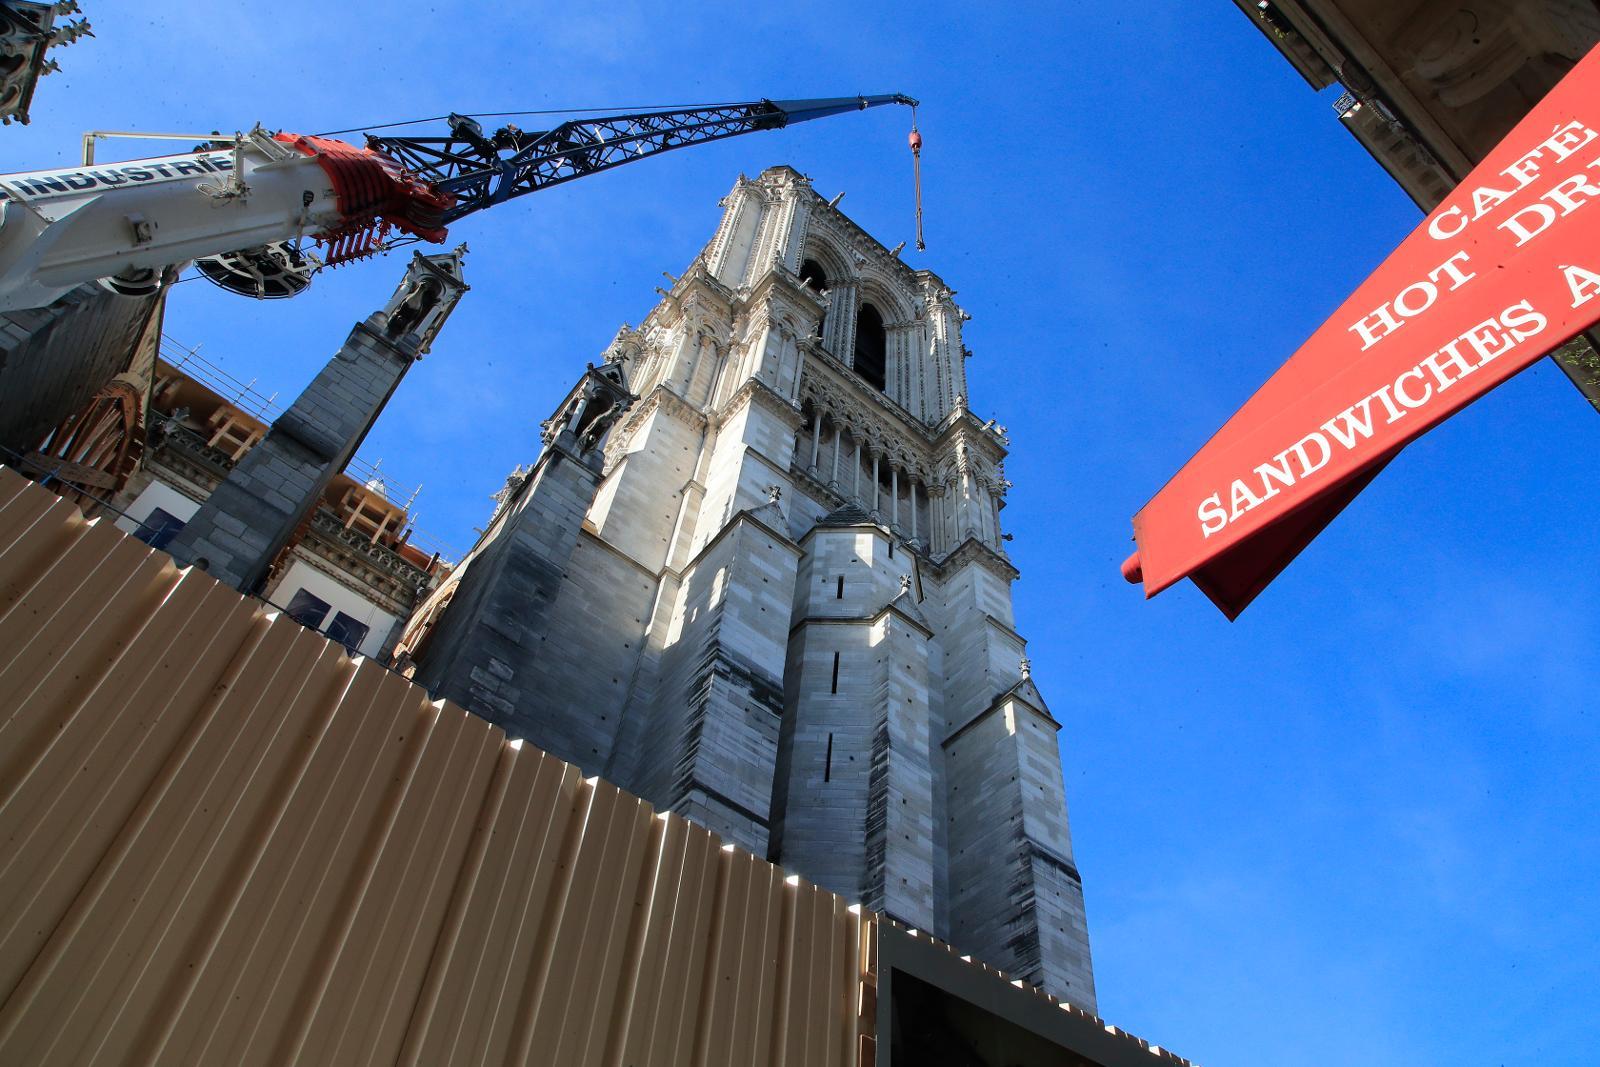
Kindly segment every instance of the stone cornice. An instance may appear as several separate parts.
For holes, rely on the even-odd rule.
[[[812,227],[821,227],[831,231],[828,236],[843,243],[864,260],[897,275],[908,288],[920,292],[932,282],[943,289],[943,282],[932,272],[912,268],[841,211],[829,205],[827,200],[807,183],[799,195],[810,201]]]
[[[399,615],[407,614],[432,583],[432,578],[426,571],[404,559],[399,553],[346,529],[327,507],[319,507],[313,513],[306,535],[297,546],[301,552],[322,561],[321,569],[355,591],[384,600],[385,609]]]
[[[739,291],[734,298],[734,306],[738,315],[748,315],[770,300],[776,294],[799,303],[803,301],[811,306],[811,310],[820,313],[828,309],[829,303],[822,295],[800,281],[798,277],[780,266],[766,272],[752,285]]]
[[[874,613],[866,615],[840,616],[812,615],[806,616],[791,625],[789,632],[792,635],[802,627],[808,625],[828,625],[832,624],[857,626],[874,625],[888,615],[894,615],[921,633],[925,639],[933,639],[935,634],[926,624],[914,618],[891,601]]]
[[[1025,845],[1034,856],[1059,870],[1081,887],[1081,876],[1073,863],[1041,845],[1031,838],[1027,838]],[[1124,1034],[1125,1038],[1133,1036]]]
[[[657,582],[667,575],[677,578],[677,573],[664,566],[659,571],[653,571],[618,547],[610,543],[586,518],[580,526],[580,537],[586,537],[604,550],[620,559],[646,577]]]
[[[742,406],[758,404],[786,419],[792,429],[798,429],[804,422],[801,409],[758,378],[748,378],[723,405],[708,417],[709,424],[714,428],[721,426]]]
[[[744,455],[754,460],[771,472],[772,476],[780,481],[789,474],[773,460],[757,449],[747,445],[744,451]]]
[[[976,563],[1007,581],[1014,582],[1021,574],[1008,559],[977,539],[969,537],[952,551],[932,564],[941,575],[945,572],[972,563]]]
[[[886,395],[862,385],[855,377],[853,371],[814,340],[807,339],[801,344],[807,358],[802,375],[801,392],[804,396],[809,390],[831,396],[841,395],[844,406],[855,405],[858,411],[838,414],[853,415],[865,423],[879,418],[894,427],[895,431],[915,440],[931,453],[936,443],[934,434],[928,426]]]
[[[809,615],[801,618],[792,624],[789,630],[791,636],[802,627],[809,625],[838,625],[863,626],[872,624],[883,612],[873,615],[829,616],[823,615]]]
[[[987,623],[1002,631],[1023,646],[1025,651],[1027,640],[1011,626],[986,611],[983,616]]]
[[[191,486],[202,494],[199,503],[212,493],[225,477],[232,464],[230,460],[225,464],[211,462],[209,457],[203,457],[198,448],[192,452],[185,447],[188,443],[175,447],[170,440],[152,451],[147,451],[142,462],[144,467],[160,480],[171,479]]]
[[[894,615],[921,633],[925,639],[931,640],[935,636],[933,631],[923,621],[916,619],[899,607],[896,602],[891,601],[869,619],[870,623],[875,623],[889,615]]]
[[[642,334],[652,326],[667,326],[666,318],[678,318],[691,298],[698,296],[714,302],[724,314],[731,318],[734,313],[736,294],[712,275],[702,254],[696,257],[668,291],[659,290],[663,298],[648,314],[637,331]]]
[[[1003,708],[1007,701],[1012,701],[1046,721],[1058,732],[1061,728],[1061,724],[1045,711],[1037,707],[1031,702],[1018,696],[1013,687],[1001,693],[985,708],[949,734],[940,743],[941,747],[946,747],[955,742],[958,738],[989,717]]]
[[[936,447],[947,447],[958,438],[962,438],[982,449],[997,466],[1008,453],[1008,447],[998,432],[976,417],[966,407],[958,407],[946,416],[934,433]]]
[[[633,404],[622,424],[612,434],[613,440],[628,441],[650,415],[659,410],[700,429],[706,428],[708,417],[664,383],[659,383],[644,397]]]
[[[708,540],[682,567],[678,575],[685,574],[699,565],[706,556],[737,527],[746,523],[757,527],[777,540],[779,544],[790,550],[798,558],[802,553],[798,545],[784,532],[778,530],[754,514],[757,509],[742,509],[734,514],[713,537]]]
[[[1040,706],[1027,698],[1014,686],[998,696],[994,702],[995,706],[1000,706],[1006,702],[1011,701],[1031,711],[1044,720],[1056,731],[1062,730],[1062,726],[1047,709]]]

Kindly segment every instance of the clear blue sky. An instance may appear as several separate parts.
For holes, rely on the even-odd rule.
[[[1118,576],[1133,513],[1418,221],[1417,212],[1282,58],[1227,0],[1117,4],[607,5],[603,17],[575,14],[582,5],[329,2],[272,4],[87,3],[99,37],[68,49],[37,97],[34,125],[0,132],[0,170],[70,162],[84,129],[231,130],[256,122],[306,132],[460,111],[905,92],[922,98],[929,252],[906,258],[942,273],[969,310],[973,407],[1010,427],[1016,606],[1042,688],[1057,714],[1104,1017],[1209,1066],[1593,1063],[1600,982],[1596,662],[1600,420],[1546,361],[1411,448],[1232,626],[1188,585],[1147,604]],[[401,482],[422,483],[422,525],[466,546],[508,468],[535,455],[538,423],[622,322],[636,322],[708,237],[734,176],[789,162],[889,246],[912,236],[906,112],[886,109],[673,154],[537,195],[460,224],[473,291],[386,413],[363,452]],[[393,258],[332,272],[298,301],[257,305],[192,282],[173,293],[169,331],[269,392],[292,396],[398,279]]]

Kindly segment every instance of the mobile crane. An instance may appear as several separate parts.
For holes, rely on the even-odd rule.
[[[229,139],[206,139],[187,153],[102,165],[93,163],[94,134],[86,135],[82,167],[0,175],[0,312],[46,306],[79,284],[93,280],[125,296],[153,294],[183,265],[193,261],[204,276],[232,292],[263,298],[289,297],[305,289],[316,269],[337,266],[410,241],[442,242],[454,221],[510,199],[669,150],[887,104],[917,105],[908,95],[751,102],[570,120],[540,132],[505,125],[488,134],[477,118],[451,113],[444,136],[367,136],[364,148],[334,138],[254,129]],[[315,254],[301,248],[307,237],[321,247]]]

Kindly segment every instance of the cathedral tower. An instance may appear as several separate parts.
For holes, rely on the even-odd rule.
[[[1081,886],[1073,859],[1054,719],[1034,681],[1013,615],[1010,588],[1017,575],[1003,548],[1005,433],[968,411],[962,311],[939,276],[908,266],[821,198],[797,171],[780,166],[734,185],[715,236],[638,328],[624,328],[549,424],[539,461],[510,478],[485,536],[414,618],[400,646],[423,683],[540,746],[844,894],[1092,1011],[1095,1001]]]

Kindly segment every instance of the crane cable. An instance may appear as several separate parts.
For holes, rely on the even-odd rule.
[[[920,175],[920,157],[923,141],[916,122],[916,106],[912,104],[912,126],[908,140],[913,156],[916,223],[916,246],[919,251],[926,251],[923,232],[923,214]]]
[[[571,108],[558,108],[518,111],[494,112],[470,112],[475,118],[492,118],[555,115],[574,115],[579,116],[609,112],[647,112],[686,109],[706,109],[737,106],[734,102],[706,104],[677,104],[637,105]],[[358,126],[345,129],[321,132],[315,135],[325,137],[351,133],[446,121],[450,116],[442,115],[388,123]]]

